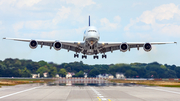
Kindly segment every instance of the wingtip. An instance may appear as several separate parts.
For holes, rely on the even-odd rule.
[[[5,37],[2,39],[7,39]]]
[[[177,44],[177,42],[173,42],[176,44]]]

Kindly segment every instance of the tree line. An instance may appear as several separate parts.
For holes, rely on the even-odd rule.
[[[40,76],[43,77],[43,73],[48,72],[49,77],[55,77],[56,74],[58,74],[63,77],[65,77],[67,73],[67,72],[71,72],[75,73],[74,77],[83,77],[84,75],[84,73],[88,73],[88,77],[96,77],[96,75],[103,74],[111,74],[115,76],[117,72],[118,73],[122,73],[128,78],[175,78],[180,78],[180,66],[173,65],[161,64],[157,62],[147,63],[140,63],[122,64],[124,63],[105,65],[100,64],[98,65],[89,65],[85,64],[81,61],[79,62],[75,62],[58,64],[51,62],[50,63],[43,61],[35,62],[31,60],[24,60],[7,58],[3,61],[0,60],[0,77],[31,77],[31,74],[35,74],[40,73]]]

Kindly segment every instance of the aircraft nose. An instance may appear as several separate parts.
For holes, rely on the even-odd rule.
[[[92,33],[88,33],[88,38],[98,38],[98,34],[94,32],[90,32]]]

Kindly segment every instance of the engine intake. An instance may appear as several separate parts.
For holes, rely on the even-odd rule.
[[[35,40],[31,40],[29,45],[31,49],[35,49],[38,45],[38,42]]]
[[[129,47],[128,44],[124,43],[123,42],[120,46],[120,51],[125,52],[127,51]]]
[[[145,43],[143,47],[143,49],[147,52],[151,51],[152,47],[150,43]]]
[[[58,41],[54,42],[54,46],[53,44],[54,49],[58,51],[59,50],[61,49],[62,45],[62,43]]]

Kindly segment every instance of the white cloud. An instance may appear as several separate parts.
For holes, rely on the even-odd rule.
[[[144,11],[141,16],[135,19],[136,20],[130,19],[130,23],[126,26],[124,28],[125,31],[129,31],[131,27],[136,28],[134,29],[139,29],[140,27],[144,30],[154,29],[152,30],[156,33],[165,34],[169,36],[180,36],[180,25],[178,25],[172,22],[176,22],[175,19],[173,19],[175,15],[180,15],[180,9],[175,4],[171,3],[169,4],[164,4],[158,7],[157,7],[150,11]],[[143,25],[142,26],[142,21],[145,24]],[[167,22],[170,20],[171,20],[171,22]]]
[[[124,29],[125,31],[130,30],[128,29],[139,21],[137,20],[133,20],[131,17],[130,22],[126,27],[125,25]]]
[[[51,20],[38,20],[34,21],[26,21],[25,23],[25,27],[28,29],[36,30],[36,29],[40,30],[41,29],[52,29],[54,26]]]
[[[19,0],[16,5],[18,5],[16,6],[20,8],[23,7],[27,7],[25,6],[30,7],[31,7],[36,4],[40,2],[42,0]]]
[[[96,4],[93,0],[62,0],[60,1],[64,1],[68,4],[74,4],[76,6],[83,7],[91,5]]]
[[[39,35],[35,37],[39,37],[45,39],[56,39],[60,40],[72,38],[77,36],[81,36],[82,38],[83,31],[84,31],[86,27],[78,27],[80,28],[76,28],[67,30],[55,30],[47,32],[40,32],[40,34],[37,34]]]
[[[60,39],[69,38],[70,35],[72,39],[73,37],[74,36],[78,36],[78,35],[82,36],[82,34],[86,28],[86,26],[72,29],[60,29],[59,31],[58,26],[57,27],[54,23],[53,24],[51,20],[44,20],[46,21],[40,20],[38,20],[34,21],[26,21],[17,23],[12,26],[14,30],[15,35],[16,37],[33,38],[51,39],[55,39],[59,38]],[[21,29],[26,30],[30,30],[28,29],[32,30],[29,32],[25,32],[21,31]],[[46,31],[46,29],[50,30],[52,31]]]
[[[31,38],[47,39],[58,40],[65,40],[65,39],[69,40],[71,38],[79,36],[82,37],[82,34],[85,29],[85,27],[80,27],[82,28],[78,28],[66,30],[65,29],[63,30],[64,29],[60,30],[44,31],[36,31],[35,33],[29,32],[31,33],[16,32],[19,34],[15,35],[18,37]]]
[[[117,16],[115,16],[114,19],[114,21],[119,23],[121,21],[121,17]]]
[[[1,0],[0,3],[0,5],[8,4],[12,4],[16,2],[16,0]]]
[[[145,42],[149,42],[153,40],[155,38],[149,34],[139,33],[131,32],[127,32],[123,35],[125,35],[125,38],[128,38],[125,40],[131,40],[141,42],[139,41]]]
[[[122,19],[118,16],[115,16],[114,19],[115,23],[111,23],[107,18],[102,18],[100,21],[102,28],[99,29],[105,30],[109,30],[116,29],[121,26],[119,24],[121,20]]]
[[[180,36],[180,26],[178,25],[171,24],[167,24],[163,26],[160,30],[160,32],[167,34],[165,35],[174,36],[175,37]]]
[[[0,3],[1,6],[8,6],[20,8],[25,7],[31,7],[36,4],[40,2],[42,0],[1,0]]]
[[[80,27],[76,29],[74,29],[76,33],[81,35],[85,30],[87,27],[88,26],[83,26],[85,27]]]
[[[29,29],[33,31],[30,32],[37,30],[38,30],[53,29],[54,27],[53,23],[51,22],[53,21],[45,20],[46,21],[40,20],[37,20],[33,21],[24,21],[13,24],[12,26],[15,33],[16,37],[23,37],[21,36],[27,34],[28,37],[36,36],[38,35],[33,34],[29,33],[31,34],[27,33],[25,33],[23,32],[22,34],[20,30],[22,29],[29,30]]]
[[[19,22],[17,23],[12,26],[15,32],[17,32],[24,27],[24,22]]]
[[[147,24],[151,24],[155,23],[156,20],[160,20],[159,21],[172,19],[174,16],[174,14],[179,14],[180,16],[180,11],[176,5],[172,3],[168,4],[165,4],[155,8],[151,11],[147,11],[143,12],[143,14],[139,17],[140,21],[141,21]]]
[[[61,10],[60,8],[56,15],[54,19],[53,18],[53,23],[57,24],[59,22],[65,19],[67,19],[71,12],[71,8],[62,6]]]
[[[34,30],[50,29],[56,28],[55,27],[51,20],[36,20],[34,21],[25,21],[19,22],[13,25],[13,28],[15,32],[19,31],[19,30],[24,28]]]
[[[136,2],[138,3],[134,3],[133,2],[132,7],[138,6],[144,4],[141,2]]]

